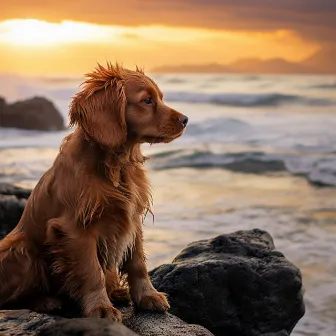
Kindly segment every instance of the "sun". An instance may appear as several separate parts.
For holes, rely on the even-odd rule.
[[[225,38],[232,39],[231,33],[225,32],[219,32],[200,28],[180,27],[172,27],[156,25],[131,27],[126,26],[104,25],[82,22],[70,21],[50,22],[34,19],[13,19],[0,22],[0,44],[3,43],[11,45],[33,47],[42,47],[50,45],[79,44],[100,44],[119,45],[152,44],[153,46],[164,43],[177,44],[183,45],[188,42],[194,42],[196,43],[216,38]]]
[[[59,44],[97,42],[107,40],[112,40],[118,32],[117,28],[110,28],[108,31],[97,25],[79,22],[67,21],[62,21],[56,23],[33,19],[13,19],[0,23],[0,30],[1,42],[9,43],[13,45],[36,46],[43,46]]]

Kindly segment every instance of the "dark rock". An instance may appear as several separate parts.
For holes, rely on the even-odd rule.
[[[0,311],[0,335],[12,336],[17,335],[59,336],[75,335],[92,336],[100,335],[105,336],[109,335],[122,336],[140,335],[141,336],[213,336],[213,334],[201,326],[194,325],[190,325],[176,317],[167,313],[154,313],[144,312],[135,314],[131,308],[122,309],[124,316],[123,324],[111,323],[104,319],[93,319],[79,318],[69,319],[37,313],[26,310],[22,310],[14,311],[15,310]]]
[[[44,326],[52,323],[60,319],[59,317],[50,316],[48,315],[40,314],[26,310],[10,310],[4,310],[0,312],[0,335],[11,336],[35,335],[37,330]]]
[[[137,333],[142,336],[214,336],[211,332],[204,328],[198,325],[194,324],[189,324],[183,321],[177,317],[173,315],[166,313],[158,313],[142,312],[137,314],[131,313],[123,322],[126,326]],[[225,336],[224,334],[221,336]]]
[[[0,97],[0,119],[1,121],[1,116],[2,116],[4,112],[7,107],[7,106],[6,102],[4,98]]]
[[[13,186],[8,184],[0,183],[0,239],[4,237],[8,233],[16,226],[20,219],[26,203],[26,199],[30,196],[31,190],[21,188]]]
[[[19,187],[10,184],[4,183],[0,183],[0,195],[5,195],[14,196],[18,199],[28,199],[28,198],[30,195],[32,190]]]
[[[64,130],[64,121],[61,115],[52,102],[42,97],[34,97],[34,98],[9,104],[7,105],[3,98],[0,99],[0,127],[9,127],[33,130]]]
[[[94,319],[78,318],[76,319],[62,320],[44,327],[36,334],[39,336],[71,336],[75,335],[88,336],[134,336],[138,335],[120,323],[111,323],[106,320],[102,319]]]
[[[268,336],[288,336],[298,321],[304,314],[301,272],[285,258],[282,253],[276,251],[271,237],[266,231],[256,230],[250,231],[240,231],[232,234],[222,235],[212,239],[192,243],[179,254],[171,264],[166,264],[154,269],[150,273],[153,284],[158,290],[167,292],[171,306],[170,312],[189,323],[197,323],[204,326],[216,335],[245,336],[249,335]]]
[[[0,239],[2,238],[12,230],[16,226],[20,219],[26,203],[25,199],[18,199],[14,196],[10,196],[0,195]]]

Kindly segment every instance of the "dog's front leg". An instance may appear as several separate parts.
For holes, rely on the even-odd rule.
[[[91,228],[85,229],[67,230],[65,225],[61,225],[57,221],[49,224],[48,240],[53,258],[53,272],[57,279],[63,283],[62,289],[81,304],[84,317],[97,317],[106,318],[112,321],[122,321],[122,314],[111,304],[106,290],[105,281],[105,276],[98,259],[97,250],[97,241],[96,236]]]
[[[124,270],[127,274],[128,284],[129,282],[131,296],[136,306],[142,309],[150,310],[165,311],[170,307],[165,294],[157,291],[153,286],[148,275],[146,264],[146,260],[143,248],[143,235],[141,222],[139,217],[138,228],[133,248],[124,265]]]

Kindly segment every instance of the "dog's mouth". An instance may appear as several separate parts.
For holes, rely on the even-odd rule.
[[[165,143],[169,143],[181,136],[183,133],[183,131],[174,136],[158,137],[146,137],[145,142],[146,142],[152,145],[154,144]]]

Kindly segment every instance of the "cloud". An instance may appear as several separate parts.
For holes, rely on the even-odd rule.
[[[304,39],[328,44],[333,43],[336,32],[336,0],[330,0],[203,0],[148,0],[144,1],[136,0],[125,0],[121,2],[106,0],[88,0],[76,1],[60,0],[56,1],[36,0],[13,0],[0,3],[0,20],[28,17],[52,21],[71,20],[111,25],[136,26],[144,26],[161,24],[165,25],[187,27],[198,27],[236,31],[262,31],[291,30],[297,33]]]

